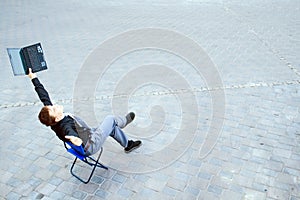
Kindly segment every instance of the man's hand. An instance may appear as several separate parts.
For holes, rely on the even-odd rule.
[[[31,80],[37,77],[38,76],[34,73],[32,73],[32,69],[30,68],[29,67],[29,72],[28,76]]]
[[[65,138],[70,140],[70,142],[77,146],[79,146],[83,143],[81,139],[77,137],[73,136],[65,136]]]

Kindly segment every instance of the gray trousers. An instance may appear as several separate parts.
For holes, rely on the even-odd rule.
[[[110,136],[114,139],[123,147],[127,147],[128,142],[128,138],[122,130],[126,125],[127,122],[126,117],[117,116],[109,115],[111,116],[107,116],[99,126],[95,128],[92,128],[89,130],[90,138],[87,142],[91,142],[90,143],[89,147],[86,152],[87,155],[91,155],[97,153],[100,149],[107,138],[109,136]]]

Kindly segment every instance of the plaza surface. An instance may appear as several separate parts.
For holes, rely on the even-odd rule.
[[[286,1],[187,0],[107,1],[0,1],[1,62],[0,95],[0,139],[0,199],[206,199],[268,199],[293,200],[300,199],[300,61],[300,2],[296,0]],[[62,143],[51,130],[38,122],[37,115],[42,106],[28,77],[13,77],[6,49],[10,47],[21,47],[41,41],[49,69],[37,74],[49,93],[53,102],[64,106],[65,111],[81,116],[92,126],[97,126],[105,116],[113,113],[124,115],[130,110],[136,113],[135,121],[123,130],[131,137],[143,140],[143,146],[130,154],[125,154],[122,148],[110,138],[105,143],[101,160],[110,170],[97,169],[90,183],[84,185],[69,173],[73,158],[65,149]],[[78,161],[77,172],[83,177],[87,176],[90,169]],[[203,58],[208,61],[196,66],[191,60],[197,62]]]

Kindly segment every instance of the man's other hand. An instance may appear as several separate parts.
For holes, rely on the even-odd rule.
[[[70,140],[70,142],[77,146],[80,146],[82,144],[82,140],[80,138],[73,136],[65,136],[65,138]]]

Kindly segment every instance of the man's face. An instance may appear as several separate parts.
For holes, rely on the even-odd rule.
[[[54,105],[52,106],[48,106],[49,110],[49,112],[50,116],[57,117],[63,115],[63,106],[59,105]]]

